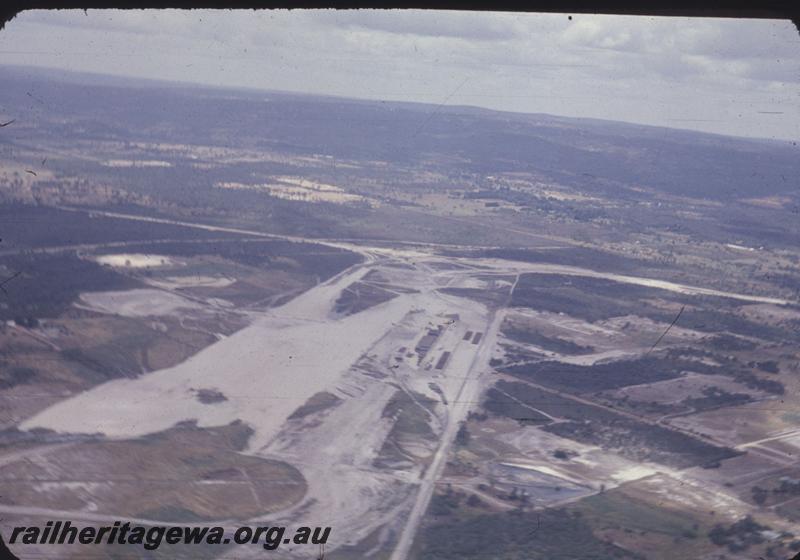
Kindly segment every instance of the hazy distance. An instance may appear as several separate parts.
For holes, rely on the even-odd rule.
[[[29,11],[18,15],[0,34],[0,63],[229,86],[238,86],[372,99],[469,105],[501,110],[608,119],[741,136],[796,140],[800,137],[800,37],[790,21],[588,15],[355,10],[351,11],[318,10],[294,11],[66,10],[57,12]]]

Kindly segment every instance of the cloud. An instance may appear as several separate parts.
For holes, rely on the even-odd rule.
[[[588,18],[577,21],[566,29],[561,35],[561,43],[567,46],[601,49],[619,50],[623,51],[640,50],[642,46],[641,32],[633,22],[627,26],[614,25],[609,21]]]
[[[119,10],[93,10],[90,14],[81,10],[64,10],[52,11],[33,10],[20,13],[13,22],[32,23],[64,28],[95,30],[107,32],[116,32],[142,34],[150,33],[153,25],[158,25],[157,13],[138,10],[123,11]]]
[[[449,38],[477,41],[508,41],[519,35],[521,31],[517,21],[519,17],[512,14],[492,14],[461,12],[426,12],[399,10],[374,11],[370,10],[342,11],[327,10],[315,13],[312,17],[321,24],[333,25],[345,29],[356,29],[386,33],[394,35],[407,35],[424,37]]]
[[[786,117],[762,135],[800,136],[800,113],[788,103],[800,93],[800,38],[790,22],[589,15],[535,14],[377,10],[166,11],[76,10],[52,12],[34,11],[22,13],[0,33],[0,61],[184,81],[373,98],[441,103],[463,82],[449,102],[500,109],[605,118],[668,125],[667,113],[692,123],[695,116],[714,123],[697,125],[716,131],[748,134],[764,120],[748,122],[745,116],[754,106],[777,104]],[[725,117],[735,111],[736,122]]]

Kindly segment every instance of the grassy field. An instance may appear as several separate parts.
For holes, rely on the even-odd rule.
[[[98,513],[144,518],[162,521],[182,521],[241,520],[294,505],[306,494],[306,484],[300,472],[289,464],[239,454],[246,444],[251,431],[246,425],[237,422],[220,428],[199,429],[189,424],[138,439],[113,441],[101,440],[73,444],[25,461],[12,462],[1,469],[4,482],[0,490],[6,503],[61,509],[82,509],[94,503]],[[16,481],[38,481],[40,484],[20,484]]]
[[[426,521],[412,550],[412,558],[416,560],[442,560],[456,558],[468,560],[573,560],[577,558],[591,560],[637,559],[642,558],[596,536],[590,524],[579,514],[561,509],[539,512],[527,512],[515,511],[503,513],[483,514],[466,517],[448,516],[439,521]]]
[[[662,504],[655,504],[632,496],[623,488],[606,492],[584,499],[568,508],[573,514],[578,513],[599,537],[611,539],[622,546],[641,552],[649,560],[671,560],[675,558],[697,558],[717,548],[705,536],[711,526],[704,520],[695,516],[691,511],[667,508]]]

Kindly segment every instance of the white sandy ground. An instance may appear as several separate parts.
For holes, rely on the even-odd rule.
[[[246,184],[231,182],[221,182],[214,184],[216,188],[260,191],[277,198],[314,203],[319,202],[326,202],[340,204],[360,202],[366,202],[374,206],[376,202],[360,195],[345,192],[337,187],[325,188],[315,188],[307,186],[280,184]]]
[[[583,485],[584,481],[578,478],[574,478],[563,472],[546,465],[534,465],[517,462],[501,462],[500,465],[542,473],[551,477],[564,480],[574,484]]]
[[[689,511],[696,510],[712,510],[730,519],[739,518],[752,509],[749,505],[716,484],[710,484],[705,481],[697,481],[688,471],[678,472],[674,471],[668,474],[661,473],[643,480],[639,484],[639,488],[654,495],[663,497],[665,501],[685,506]]]
[[[733,249],[744,251],[753,252],[757,250],[754,248],[749,247],[735,244],[729,244],[731,243],[724,245],[727,247]]]
[[[213,288],[220,288],[229,286],[235,283],[236,279],[227,277],[215,276],[191,275],[185,276],[172,276],[161,279],[145,279],[145,283],[155,286],[167,289],[174,289],[198,287]]]
[[[691,372],[685,372],[683,376],[667,380],[636,385],[629,385],[606,393],[616,398],[628,397],[635,401],[656,402],[672,404],[681,402],[685,399],[702,395],[703,388],[716,387],[731,393],[743,393],[752,395],[762,399],[768,395],[758,390],[750,388],[729,377]]]
[[[240,418],[255,429],[248,453],[287,460],[301,469],[309,484],[307,499],[301,506],[266,516],[262,519],[294,521],[307,525],[333,525],[334,545],[353,542],[386,523],[404,530],[392,558],[405,558],[459,423],[479,399],[491,354],[505,310],[493,317],[477,302],[433,292],[434,287],[448,284],[455,277],[487,271],[438,271],[426,266],[426,260],[443,260],[423,251],[372,248],[359,251],[369,259],[257,319],[252,325],[208,347],[179,365],[134,379],[111,381],[50,407],[19,425],[24,430],[40,427],[62,432],[104,434],[112,438],[128,438],[164,430],[183,420],[196,420],[200,426],[224,425]],[[423,474],[418,465],[408,471],[373,468],[372,463],[392,422],[381,414],[386,401],[398,385],[438,398],[426,385],[433,381],[445,392],[449,406],[438,405],[432,426],[442,442],[431,456],[432,464]],[[380,264],[377,260],[412,263],[418,270],[379,267],[393,284],[417,288],[421,293],[403,295],[349,317],[337,318],[331,312],[340,291]],[[479,262],[503,274],[526,272],[572,274],[605,278],[688,293],[712,293],[752,301],[754,296],[729,294],[646,279],[626,277],[575,268],[486,259]],[[459,313],[459,320],[445,331],[418,369],[413,359],[395,363],[400,345],[410,349],[427,324],[440,324],[444,313]],[[285,420],[295,409],[320,390],[333,392],[344,401],[324,413],[324,421],[304,423],[301,429]],[[644,477],[646,472],[623,460],[601,469],[609,480],[621,481]],[[354,365],[366,355],[380,361],[386,379],[359,379]],[[229,400],[205,406],[196,399],[196,388],[218,388]],[[487,331],[480,346],[460,339],[466,330]],[[444,370],[426,369],[445,350],[454,352]],[[592,470],[593,452],[573,460]],[[285,549],[273,555],[282,558],[292,555]]]
[[[335,321],[325,319],[333,303],[331,296],[365,272],[358,270],[332,283],[337,289],[311,290],[278,311],[293,318],[266,316],[248,327],[208,347],[177,366],[155,372],[139,378],[114,380],[50,407],[21,424],[20,429],[46,428],[61,432],[82,433],[101,433],[112,438],[129,438],[166,430],[180,421],[197,420],[199,426],[220,426],[240,419],[254,427],[255,433],[250,445],[257,448],[267,443],[289,415],[315,393],[324,390],[386,332],[393,322],[401,319],[411,307],[414,296],[402,296],[364,312]],[[199,403],[193,389],[215,387],[234,398],[211,405]]]
[[[526,428],[499,435],[498,439],[515,447],[525,457],[525,461],[514,461],[530,468],[573,482],[579,481],[585,485],[589,480],[596,490],[603,484],[608,488],[614,487],[622,483],[647,477],[657,472],[673,472],[665,466],[632,461],[615,454],[604,451],[601,447],[585,444],[571,440],[531,427]],[[576,456],[567,461],[553,460],[553,453],[558,449],[576,452]]]
[[[135,379],[112,381],[51,407],[21,425],[22,430],[41,426],[63,432],[101,432],[112,438],[126,438],[164,430],[182,420],[196,419],[201,426],[223,425],[240,418],[256,430],[248,453],[288,461],[299,468],[310,485],[307,500],[301,506],[266,516],[268,520],[335,527],[331,545],[353,544],[386,523],[399,523],[417,497],[415,485],[422,473],[420,464],[408,470],[376,469],[372,465],[393,422],[382,416],[384,406],[399,386],[409,386],[437,401],[441,398],[427,386],[433,380],[440,386],[452,408],[435,407],[432,426],[438,434],[447,421],[449,442],[459,422],[477,398],[477,385],[464,393],[460,389],[474,365],[479,346],[463,340],[464,331],[485,332],[489,314],[483,306],[466,299],[437,293],[428,273],[385,268],[394,283],[404,278],[422,291],[404,295],[350,317],[335,319],[330,310],[342,289],[368,272],[368,267],[357,267],[324,285],[320,285],[229,338],[205,349],[180,365]],[[298,426],[285,419],[315,393],[325,390],[337,394],[343,401],[325,413],[325,421]],[[430,323],[448,325],[419,370],[415,359],[394,368],[399,347],[410,348]],[[219,388],[230,400],[210,405],[198,403],[193,388]],[[365,356],[375,356],[374,370],[387,375],[387,379],[372,377],[353,365]],[[444,370],[423,370],[446,349],[454,352]],[[425,499],[419,505],[426,504],[435,479],[430,473],[425,479]],[[434,442],[418,447],[417,452],[431,456],[438,444]],[[443,447],[436,452],[441,467],[446,453]],[[445,315],[458,312],[460,319],[453,321]],[[485,367],[489,353],[484,351],[480,363]],[[417,506],[416,516],[425,509]]]
[[[109,160],[103,163],[104,166],[111,167],[173,167],[170,162],[159,160],[136,160],[114,159],[113,160]]]
[[[649,349],[651,342],[664,332],[666,324],[631,315],[617,317],[596,323],[592,323],[556,313],[535,311],[531,309],[514,309],[508,312],[509,319],[530,328],[543,330],[546,335],[567,338],[572,342],[595,348],[594,352],[583,354],[569,355],[549,350],[535,344],[502,337],[504,343],[512,347],[519,347],[541,354],[549,359],[571,364],[588,366],[594,364],[638,356]],[[673,326],[665,340],[665,344],[687,340],[696,341],[709,335],[699,331]],[[506,352],[499,348],[497,356],[502,357]],[[775,309],[774,305],[758,304]]]
[[[82,306],[102,313],[115,314],[128,317],[135,317],[171,315],[179,311],[202,309],[202,306],[197,303],[173,293],[154,289],[136,289],[125,291],[93,292],[81,294],[80,299]]]
[[[102,255],[95,257],[96,262],[102,265],[108,265],[116,267],[141,268],[170,266],[176,263],[169,257],[161,255],[147,254],[132,254],[124,254]]]
[[[489,382],[486,375],[490,369],[488,364],[505,311],[501,310],[488,316],[484,323],[484,334],[481,341],[468,364],[458,365],[455,361],[445,368],[453,380],[461,378],[461,382],[458,386],[455,398],[447,397],[451,404],[448,411],[447,420],[440,438],[440,444],[420,482],[420,486],[392,554],[389,560],[403,560],[408,557],[418,529],[432,497],[436,481],[443,471],[449,451],[461,421],[466,420],[469,410],[475,407],[483,390]],[[476,328],[473,324],[471,331]]]
[[[434,315],[453,308],[431,294],[418,297],[428,305],[424,313],[413,309],[369,350],[368,356],[378,356],[375,360],[367,359],[367,370],[351,368],[331,390],[342,400],[337,406],[323,413],[324,421],[318,422],[319,418],[310,419],[303,427],[285,425],[280,434],[266,447],[255,452],[261,456],[286,460],[300,468],[309,484],[309,497],[313,497],[313,502],[301,505],[294,511],[285,512],[266,518],[271,522],[302,523],[335,527],[334,544],[355,544],[381,526],[399,519],[402,511],[413,497],[413,483],[419,479],[421,468],[418,464],[407,471],[379,470],[372,466],[393,424],[393,419],[383,417],[383,409],[399,385],[404,384],[410,365],[392,368],[399,344],[408,347]],[[388,376],[382,380],[374,374]]]

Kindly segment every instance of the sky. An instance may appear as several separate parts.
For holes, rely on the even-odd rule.
[[[23,11],[0,31],[0,63],[215,85],[258,88],[371,99],[471,105],[499,110],[606,119],[734,135],[800,141],[800,35],[790,21],[623,16],[398,10],[282,10],[278,11],[138,10]]]

